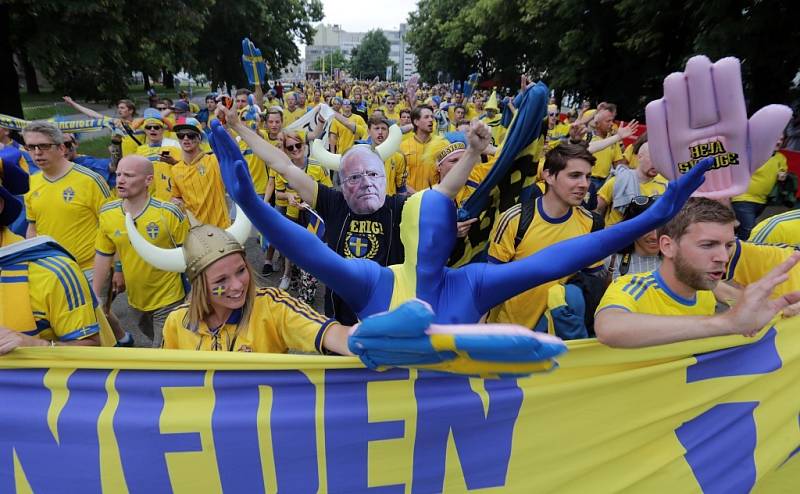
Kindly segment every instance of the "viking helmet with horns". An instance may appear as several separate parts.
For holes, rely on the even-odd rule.
[[[342,155],[329,152],[321,140],[315,139],[311,146],[311,157],[317,161],[322,166],[329,170],[338,171],[341,165]],[[375,147],[375,150],[383,162],[390,158],[399,149],[402,141],[402,131],[396,124],[389,127],[389,135],[383,143]]]
[[[244,253],[244,244],[251,230],[251,223],[242,210],[237,205],[237,213],[234,223],[226,231],[215,226],[201,224],[190,229],[182,248],[160,248],[146,241],[138,231],[130,214],[126,213],[125,221],[130,242],[140,257],[153,266],[164,271],[177,272],[186,272],[191,282],[210,265],[223,257],[236,252]]]

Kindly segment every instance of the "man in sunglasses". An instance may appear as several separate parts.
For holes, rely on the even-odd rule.
[[[166,122],[157,110],[147,109],[144,114],[144,120],[143,125],[146,137],[146,143],[137,148],[136,154],[145,157],[154,165],[154,179],[150,189],[153,197],[166,202],[170,201],[171,195],[172,166],[180,160],[181,154],[178,141],[164,137],[167,126]]]
[[[597,192],[597,207],[594,211],[600,215],[604,215],[606,226],[610,226],[622,220],[623,214],[633,198],[638,197],[650,197],[663,195],[666,190],[668,183],[667,179],[660,175],[650,159],[649,146],[646,141],[637,145],[634,150],[638,158],[639,166],[632,171],[626,167],[618,167],[616,174],[605,182]],[[619,130],[623,131],[628,127],[623,127]]]
[[[225,190],[221,178],[218,162],[213,153],[203,151],[200,146],[204,135],[199,122],[195,119],[189,118],[173,127],[181,145],[181,158],[172,169],[172,180],[171,201],[185,211],[189,212],[202,223],[216,226],[224,229],[230,226],[230,219],[225,199]]]
[[[658,242],[663,261],[658,269],[651,272],[620,277],[611,284],[600,303],[595,318],[595,330],[599,341],[613,347],[641,347],[665,344],[707,337],[738,334],[750,337],[755,336],[777,313],[790,305],[800,302],[800,291],[788,292],[780,290],[780,286],[800,259],[800,253],[796,252],[785,256],[783,262],[771,264],[773,269],[758,279],[749,278],[735,305],[728,311],[715,314],[716,299],[712,291],[726,275],[726,267],[737,244],[734,233],[735,215],[729,207],[707,198],[690,198],[678,214],[658,231]]]

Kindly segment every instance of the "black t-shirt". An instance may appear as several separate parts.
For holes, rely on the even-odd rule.
[[[345,258],[355,258],[370,259],[384,266],[403,263],[404,253],[399,231],[402,210],[407,197],[399,195],[393,196],[387,195],[383,206],[372,214],[358,215],[351,211],[341,191],[319,184],[315,209],[325,223],[325,240],[329,247]],[[354,312],[334,293],[326,288],[325,305],[325,314],[346,325],[355,324],[358,320]]]

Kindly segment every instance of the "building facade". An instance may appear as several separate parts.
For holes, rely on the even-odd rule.
[[[349,59],[353,49],[359,46],[366,33],[362,32],[352,32],[344,31],[340,25],[327,25],[320,23],[316,28],[313,44],[305,46],[305,58],[306,70],[312,70],[316,61],[325,56],[329,56],[338,49]],[[404,82],[416,72],[416,59],[409,50],[405,38],[407,25],[402,23],[397,31],[382,30],[390,43],[389,59],[395,62]],[[326,72],[330,73],[332,68],[326,66]]]

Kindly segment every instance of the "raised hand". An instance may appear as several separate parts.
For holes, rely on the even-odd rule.
[[[249,83],[254,86],[259,85],[265,81],[266,71],[266,65],[261,52],[247,37],[242,40],[242,63]]]
[[[715,160],[712,169],[707,175],[707,179],[696,195],[712,198],[730,197],[744,192],[754,171],[771,156],[776,142],[791,117],[792,111],[784,105],[769,105],[759,110],[748,121],[742,86],[739,60],[731,57],[721,59],[713,64],[706,56],[694,56],[687,62],[685,72],[671,73],[664,81],[664,97],[649,103],[646,108],[649,149],[653,162],[661,174],[670,179],[686,173],[701,159],[710,156]]]
[[[632,120],[626,125],[621,125],[617,131],[617,135],[619,135],[622,140],[627,139],[635,134],[638,129],[639,125],[638,120]]]
[[[217,120],[211,122],[211,133],[209,137],[210,144],[218,160],[222,178],[227,191],[234,201],[247,212],[248,208],[256,203],[263,206],[263,202],[256,192],[246,164],[238,145]]]
[[[680,210],[688,199],[704,182],[705,178],[704,174],[711,168],[714,163],[714,157],[709,157],[703,159],[695,165],[685,174],[677,179],[670,182],[664,195],[650,207],[640,217],[654,218],[659,224],[664,223],[676,215]],[[638,218],[629,221],[635,221]]]
[[[485,150],[487,146],[491,144],[492,138],[491,131],[488,126],[483,122],[475,119],[470,123],[470,127],[467,133],[468,145],[472,150],[482,154]]]
[[[555,366],[554,357],[566,351],[566,345],[556,337],[533,332],[526,328],[512,325],[433,325],[434,314],[429,305],[419,300],[410,300],[391,312],[373,315],[352,328],[348,343],[349,350],[359,357],[366,366],[373,369],[383,366],[395,366],[414,367],[487,377],[497,377],[503,375],[525,375],[550,369]]]

